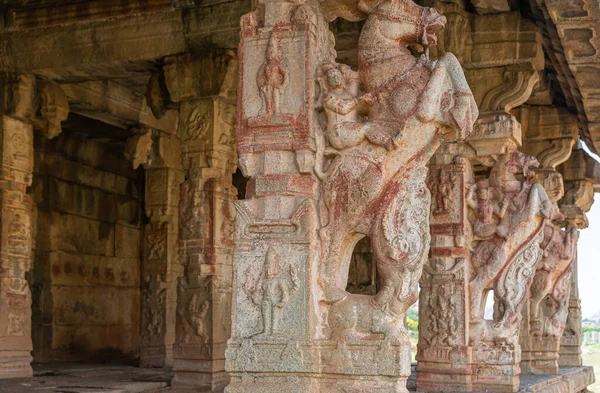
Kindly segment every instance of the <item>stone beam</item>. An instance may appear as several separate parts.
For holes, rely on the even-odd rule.
[[[111,81],[97,81],[60,85],[68,98],[71,111],[113,125],[124,128],[141,125],[171,134],[176,134],[178,117],[177,112],[173,110],[167,111],[161,119],[157,119],[146,104],[146,98],[138,92]]]
[[[579,112],[582,130],[581,135],[587,142],[590,148],[597,152],[600,148],[600,129],[597,125],[600,120],[597,109],[600,104],[597,84],[594,82],[600,74],[600,56],[597,26],[600,21],[600,6],[598,2],[590,1],[530,0],[534,17],[544,31],[546,51],[558,74],[557,76],[569,106]]]
[[[102,21],[55,26],[47,28],[34,28],[25,30],[9,29],[0,32],[0,72],[15,72],[45,69],[63,69],[100,64],[135,62],[139,60],[156,59],[187,51],[181,12],[173,10],[169,11],[135,15],[126,18],[113,19],[109,23]]]

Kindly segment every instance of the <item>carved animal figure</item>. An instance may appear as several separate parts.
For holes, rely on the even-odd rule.
[[[568,313],[568,306],[571,284],[570,280],[572,264],[574,260],[578,235],[578,230],[574,225],[565,232],[555,225],[546,225],[545,230],[545,236],[542,244],[543,256],[535,275],[531,288],[530,309],[530,315],[533,333],[537,335],[553,335],[562,336]],[[550,294],[559,307],[550,318],[545,318],[542,311],[542,301]]]
[[[331,304],[342,301],[348,296],[345,290],[352,248],[361,237],[369,235],[383,288],[371,301],[371,306],[385,311],[397,325],[401,325],[405,310],[416,300],[418,283],[429,246],[429,218],[430,194],[425,185],[425,164],[443,140],[467,136],[471,131],[478,112],[458,61],[451,54],[436,62],[412,56],[406,46],[417,43],[429,45],[435,42],[435,34],[444,26],[445,18],[432,9],[417,6],[410,0],[386,0],[368,9],[369,15],[359,41],[359,75],[366,93],[360,100],[369,105],[368,119],[360,128],[358,137],[353,132],[357,126],[353,119],[348,126],[343,125],[347,120],[328,126],[342,141],[330,137],[329,144],[342,147],[328,164],[323,181],[323,204],[321,212],[324,222],[320,232],[323,253],[320,276],[325,302]],[[330,121],[338,121],[328,115]]]
[[[469,201],[469,206],[475,210],[473,225],[476,244],[473,249],[471,259],[474,275],[470,282],[471,318],[471,343],[489,340],[497,342],[515,343],[518,338],[517,332],[521,318],[521,309],[528,290],[532,282],[536,267],[542,256],[541,244],[544,238],[544,228],[548,225],[553,225],[550,220],[553,216],[554,208],[543,187],[536,183],[532,184],[528,181],[529,169],[536,165],[532,158],[513,149],[494,164],[488,182],[497,194],[496,200],[490,201],[489,191],[478,194],[478,204]],[[483,319],[484,303],[487,292],[493,288],[496,300],[494,321],[489,323]],[[522,174],[524,179],[517,179]]]

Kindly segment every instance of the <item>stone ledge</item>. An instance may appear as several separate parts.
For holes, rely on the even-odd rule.
[[[587,366],[581,367],[569,367],[561,368],[558,375],[520,375],[521,380],[519,393],[576,393],[584,390],[595,381],[593,367]],[[414,392],[416,391],[415,381],[416,377],[416,373],[415,369],[416,363],[412,364],[412,375],[409,379],[407,385],[409,391]]]

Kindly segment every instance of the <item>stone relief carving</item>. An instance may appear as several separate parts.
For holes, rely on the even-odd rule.
[[[430,174],[427,183],[432,195],[432,215],[442,215],[450,213],[453,209],[453,204],[455,196],[457,179],[452,173],[440,168],[436,174]]]
[[[550,220],[559,214],[556,206],[548,197],[544,189],[537,183],[530,184],[537,163],[535,159],[513,149],[509,154],[501,156],[492,168],[489,178],[475,185],[477,202],[473,199],[474,191],[470,192],[467,201],[474,213],[471,220],[474,237],[473,249],[471,258],[474,275],[470,282],[471,318],[471,330],[470,341],[472,345],[485,341],[500,342],[515,344],[518,339],[518,329],[521,319],[521,310],[528,289],[532,282],[536,267],[543,253],[541,246],[544,236],[544,228],[548,225],[553,225]],[[496,301],[493,323],[486,323],[483,318],[485,296],[493,288]]]
[[[210,306],[210,300],[206,298],[209,293],[209,289],[205,287],[203,293],[192,293],[186,306],[178,309],[178,313],[183,323],[183,334],[179,335],[175,344],[190,344],[195,335],[199,339],[201,344],[206,344],[210,338],[206,325],[207,321],[207,316]],[[179,294],[183,294],[184,290],[182,283],[180,282],[178,289]],[[207,280],[207,284],[210,285],[210,280]]]
[[[145,291],[145,302],[146,306],[144,312],[144,331],[141,338],[144,340],[146,345],[150,345],[159,339],[164,334],[165,326],[164,313],[163,309],[165,305],[166,295],[166,289],[150,288]]]
[[[280,114],[280,95],[287,85],[289,80],[289,73],[283,61],[284,56],[279,39],[274,31],[271,35],[267,49],[265,62],[260,68],[258,72],[257,82],[263,101],[263,110],[266,115]]]
[[[259,334],[268,336],[277,335],[279,328],[279,318],[280,310],[284,308],[288,303],[292,294],[298,289],[298,282],[297,273],[291,265],[288,266],[288,274],[282,273],[280,259],[271,246],[267,251],[263,269],[254,283],[246,282],[244,288],[247,295],[255,305],[259,307],[262,315],[262,327]]]
[[[568,305],[571,286],[571,266],[576,253],[576,246],[579,232],[575,226],[570,226],[566,232],[562,230],[556,225],[546,225],[545,230],[544,242],[541,244],[543,255],[533,281],[531,288],[530,311],[530,329],[534,335],[560,337],[565,327],[568,311]],[[546,317],[543,312],[543,302],[549,294],[557,305],[557,309],[550,317]]]
[[[359,68],[358,77],[344,65],[325,65],[323,78],[327,86],[321,99],[327,120],[322,161],[317,157],[317,163],[324,163],[323,178],[323,200],[321,216],[325,218],[320,237],[324,257],[320,279],[325,301],[333,305],[329,320],[332,330],[346,330],[344,321],[336,319],[337,307],[354,307],[361,316],[382,311],[388,325],[387,332],[396,345],[406,339],[403,328],[397,320],[416,299],[417,286],[429,242],[428,221],[429,192],[425,186],[426,170],[422,167],[443,138],[463,138],[471,132],[477,113],[474,101],[456,58],[449,53],[437,61],[430,61],[426,54],[418,58],[412,56],[406,47],[412,44],[432,45],[446,20],[434,10],[417,6],[411,1],[396,2],[384,1],[363,10],[369,14],[359,41]],[[372,299],[347,294],[344,290],[349,261],[345,258],[361,235],[370,237],[378,269],[383,282],[382,290]],[[358,94],[359,79],[365,94]],[[364,119],[359,116],[361,109],[368,114]]]

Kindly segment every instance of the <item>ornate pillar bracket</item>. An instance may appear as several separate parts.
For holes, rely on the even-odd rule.
[[[27,187],[31,185],[33,173],[33,130],[38,127],[50,138],[60,131],[60,122],[66,118],[68,107],[62,99],[60,89],[49,82],[37,81],[35,77],[30,75],[22,75],[15,78],[0,76],[0,191],[0,378],[9,377],[24,377],[32,375],[31,362],[32,343],[31,338],[31,295],[25,275],[31,268],[33,237],[32,232],[35,210],[31,197],[26,193]]]

